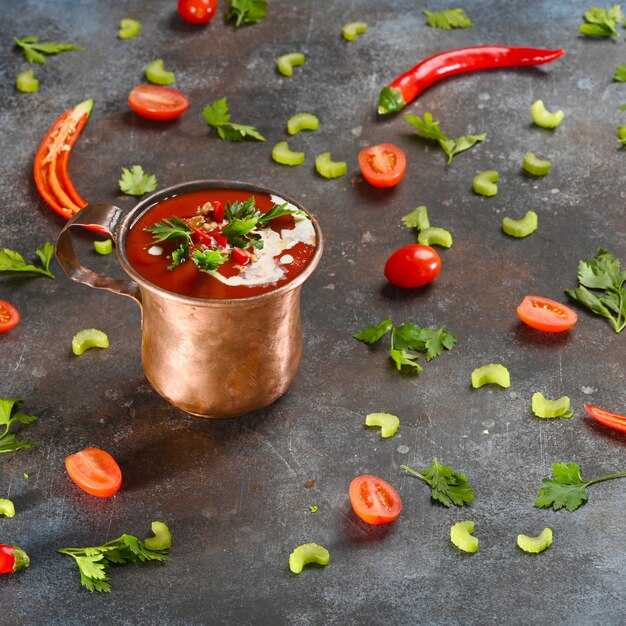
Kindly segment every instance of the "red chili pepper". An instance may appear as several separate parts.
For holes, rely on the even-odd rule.
[[[30,563],[30,559],[24,550],[16,546],[0,544],[0,574],[4,574],[13,573],[28,567]]]
[[[69,176],[68,169],[68,161],[70,152],[87,121],[93,106],[93,100],[86,100],[60,116],[46,134],[37,151],[34,162],[34,177],[36,186],[45,202],[56,212],[68,219],[87,204],[77,192]]]
[[[604,425],[619,431],[626,432],[626,416],[610,412],[595,406],[589,405],[584,405],[584,407],[593,418]]]
[[[233,247],[233,260],[235,264],[243,266],[250,262],[250,258],[246,251],[236,247]]]
[[[378,107],[378,113],[382,115],[397,112],[412,101],[422,92],[438,80],[458,73],[503,67],[532,66],[548,63],[560,57],[565,53],[564,49],[549,50],[537,48],[498,46],[477,46],[442,52],[425,59],[397,78],[380,92]]]

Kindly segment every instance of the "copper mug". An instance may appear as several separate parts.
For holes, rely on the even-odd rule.
[[[152,194],[139,202],[128,214],[113,205],[88,205],[73,217],[62,230],[57,240],[56,255],[66,274],[74,281],[130,297],[140,305],[142,313],[142,362],[145,375],[156,391],[171,404],[189,413],[206,417],[235,417],[260,409],[272,403],[288,389],[300,365],[302,353],[302,335],[300,317],[300,295],[302,285],[318,264],[323,248],[322,235],[317,221],[297,202],[267,188],[240,182],[201,180],[176,185]],[[147,281],[129,263],[126,253],[127,234],[142,213],[157,202],[178,194],[211,188],[234,189],[279,196],[308,214],[315,230],[317,246],[311,261],[293,280],[275,289],[259,295],[237,299],[215,300],[187,297],[167,291]],[[97,273],[81,265],[74,252],[71,235],[72,226],[81,226],[107,232],[115,242],[118,260],[130,279],[114,279]]]

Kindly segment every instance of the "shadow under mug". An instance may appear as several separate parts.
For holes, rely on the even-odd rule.
[[[302,285],[315,269],[322,255],[323,241],[319,224],[299,203],[271,189],[236,181],[199,180],[180,184],[156,192],[142,200],[128,213],[113,205],[88,205],[67,222],[57,240],[56,255],[65,273],[74,281],[130,297],[140,305],[142,313],[142,362],[145,375],[156,391],[169,402],[186,412],[205,417],[235,417],[263,408],[279,398],[289,387],[300,365],[302,354],[302,335],[300,317],[300,297]],[[311,261],[292,281],[262,294],[244,298],[217,300],[187,297],[167,291],[146,280],[130,265],[126,253],[127,233],[146,210],[161,200],[189,192],[211,189],[230,189],[278,196],[307,213],[314,227],[317,246]],[[74,252],[70,230],[75,226],[86,227],[109,234],[114,241],[118,260],[130,279],[113,279],[82,266]]]

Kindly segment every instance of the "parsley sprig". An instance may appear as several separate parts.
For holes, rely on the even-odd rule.
[[[538,497],[535,502],[535,506],[539,508],[551,508],[558,510],[565,507],[568,511],[573,512],[589,499],[589,495],[586,489],[593,484],[620,477],[626,476],[626,471],[609,475],[586,481],[582,478],[578,464],[572,462],[568,463],[552,463],[552,470],[553,478],[542,478],[543,487],[539,489]]]
[[[446,9],[439,12],[433,12],[426,10],[422,10],[422,13],[426,14],[428,26],[441,29],[447,30],[463,28],[469,28],[473,26],[473,24],[470,19],[460,7],[455,9]]]
[[[423,369],[417,361],[419,353],[425,353],[427,362],[440,355],[444,349],[450,350],[456,345],[456,337],[442,327],[438,328],[423,328],[411,323],[405,323],[397,327],[393,325],[392,319],[388,318],[375,326],[369,327],[352,336],[352,337],[367,344],[375,344],[391,331],[389,355],[395,365],[397,370],[412,373],[417,373]]]
[[[262,141],[266,140],[253,126],[237,124],[230,122],[231,117],[226,97],[225,97],[205,107],[203,111],[203,115],[208,125],[215,127],[221,139],[225,140],[238,142],[247,139]]]
[[[122,176],[118,182],[120,190],[127,195],[131,195],[140,196],[153,191],[157,190],[157,180],[155,175],[149,175],[145,173],[141,165],[133,165],[130,169],[126,168],[122,168]]]
[[[417,135],[424,139],[436,141],[442,150],[448,156],[448,164],[450,164],[454,156],[473,147],[477,143],[486,140],[486,133],[475,135],[463,135],[454,140],[446,136],[439,127],[439,122],[434,120],[431,113],[426,112],[422,119],[418,116],[409,114],[406,115],[406,120],[417,129]]]
[[[36,253],[41,263],[41,267],[31,264],[27,264],[22,255],[7,248],[0,251],[0,271],[17,272],[29,272],[41,274],[50,278],[54,279],[55,275],[50,270],[50,264],[54,255],[55,249],[54,245],[49,242],[45,242],[41,249],[36,249]]]
[[[38,42],[38,37],[34,36],[29,36],[22,39],[14,38],[16,45],[23,49],[26,60],[30,63],[45,64],[45,55],[52,55],[67,51],[78,50],[84,50],[84,48],[70,44],[51,42]]]
[[[238,27],[244,24],[250,24],[255,23],[266,17],[267,13],[267,4],[266,0],[227,0],[230,7],[226,14],[226,20],[235,20],[235,26]]]
[[[474,500],[474,494],[472,489],[469,485],[465,474],[454,472],[450,466],[443,465],[435,458],[430,466],[420,472],[412,469],[405,465],[400,465],[402,469],[419,478],[431,487],[431,497],[436,501],[449,508],[453,504],[459,507],[469,503]]]
[[[624,23],[624,17],[621,10],[621,5],[613,5],[615,6],[605,8],[596,6],[591,6],[584,14],[585,22],[579,25],[579,32],[585,36],[600,37],[610,37],[612,36],[619,37],[619,33],[616,25]]]
[[[60,548],[59,552],[73,557],[79,567],[81,582],[89,591],[110,592],[111,588],[109,583],[110,565],[152,561],[168,561],[167,549],[151,549],[145,545],[151,540],[146,539],[143,543],[134,536],[129,534],[124,534],[118,538],[99,546],[80,548]],[[164,524],[157,522],[153,522],[153,529],[155,524],[160,524],[167,530]]]
[[[2,398],[0,402],[0,453],[11,452],[19,449],[32,448],[38,444],[27,440],[17,440],[15,434],[10,432],[13,425],[19,424],[28,425],[38,419],[38,416],[22,413],[19,409],[23,402],[21,399]],[[4,431],[1,430],[4,425]]]
[[[566,289],[566,293],[598,315],[605,317],[611,321],[616,333],[621,332],[626,326],[626,289],[623,285],[626,281],[626,270],[621,270],[621,261],[605,249],[599,248],[595,257],[591,259],[581,260],[578,266],[578,279],[580,286],[574,289]],[[602,295],[597,295],[589,289],[603,291]]]

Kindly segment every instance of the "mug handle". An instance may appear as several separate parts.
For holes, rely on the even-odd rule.
[[[94,204],[86,206],[70,219],[61,231],[56,242],[56,256],[64,271],[71,280],[82,283],[94,288],[103,289],[132,298],[141,305],[141,295],[137,283],[131,280],[116,279],[102,275],[83,266],[75,255],[70,229],[74,226],[82,226],[111,236],[117,245],[119,227],[123,213],[121,209],[113,205]]]

